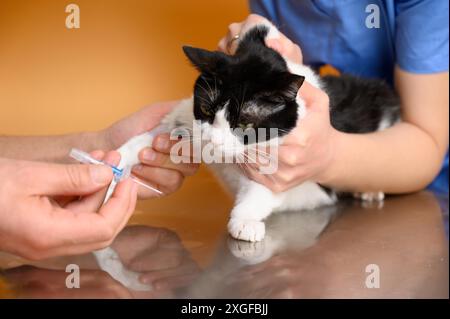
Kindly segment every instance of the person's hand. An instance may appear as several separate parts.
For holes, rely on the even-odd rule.
[[[88,252],[108,246],[120,230],[124,227],[135,208],[137,193],[137,185],[129,179],[123,181],[118,184],[112,196],[105,205],[102,205],[106,191],[113,177],[111,168],[100,165],[67,165],[0,159],[0,178],[2,182],[0,197],[0,249],[33,260],[62,255],[70,255]],[[106,156],[101,152],[93,152],[92,156],[110,163],[116,162],[120,159],[118,152],[111,152]]]
[[[156,187],[165,194],[169,194],[177,190],[182,184],[185,177],[192,175],[196,172],[199,166],[198,164],[188,163],[174,164],[170,159],[170,150],[176,141],[169,140],[169,134],[163,134],[156,137],[152,144],[140,151],[139,156],[141,163],[133,169],[133,173],[141,179],[151,185]],[[108,128],[100,132],[100,139],[104,141],[101,146],[107,149],[116,149],[133,137],[150,130],[160,124],[161,119],[168,113],[169,113],[178,102],[174,101],[171,102],[158,103],[146,107],[115,123]],[[138,193],[140,199],[144,199],[157,196],[155,193],[141,186]]]
[[[329,109],[329,98],[323,91],[313,86],[306,82],[304,82],[299,92],[300,97],[305,101],[307,111],[305,117],[298,121],[296,128],[285,137],[283,144],[278,147],[277,161],[278,167],[274,174],[266,175],[260,174],[254,165],[247,166],[246,171],[252,179],[264,185],[276,193],[283,192],[308,180],[325,184],[329,177],[329,169],[335,156],[336,145],[340,133],[332,127],[330,120]]]
[[[265,18],[256,14],[251,14],[242,22],[229,24],[228,33],[219,41],[218,48],[221,51],[228,54],[234,54],[238,46],[239,39],[235,41],[232,39],[236,36],[242,36],[251,28],[268,20]],[[303,60],[302,53],[300,47],[293,42],[280,32],[278,39],[266,39],[266,45],[279,53],[284,57],[297,64],[302,64]]]
[[[133,295],[139,298],[158,298],[172,296],[175,289],[187,286],[199,275],[200,269],[181,242],[180,238],[172,231],[165,229],[139,225],[126,227],[117,237],[114,241],[111,246],[117,253],[127,269],[140,273],[139,280],[144,284],[148,284],[152,286],[152,292],[146,292],[132,291]]]

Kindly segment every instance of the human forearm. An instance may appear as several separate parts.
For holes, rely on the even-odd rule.
[[[363,192],[372,191],[382,191],[388,193],[405,193],[419,190],[427,186],[439,172],[444,154],[443,148],[436,144],[432,137],[415,125],[402,122],[385,131],[366,134],[349,134],[337,132],[334,139],[335,156],[326,173],[319,181],[325,184],[343,190]]]
[[[91,151],[97,149],[104,149],[106,145],[103,132],[86,132],[55,136],[0,136],[0,157],[15,159],[60,162],[66,162],[68,159],[68,154],[71,148],[77,147],[87,151]]]

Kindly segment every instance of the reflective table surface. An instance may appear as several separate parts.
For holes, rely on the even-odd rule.
[[[13,298],[315,298],[449,298],[448,242],[448,195],[439,196],[426,191],[410,195],[388,197],[383,204],[364,204],[355,200],[345,200],[335,207],[328,207],[308,212],[285,212],[271,216],[267,222],[267,236],[262,242],[250,243],[231,239],[226,232],[227,213],[233,202],[205,175],[201,182],[192,183],[178,195],[173,195],[150,204],[141,203],[129,224],[118,236],[112,246],[125,268],[133,272],[146,289],[133,290],[100,269],[93,254],[59,257],[37,262],[30,262],[5,253],[0,253],[0,297]],[[79,266],[79,288],[68,288],[66,283],[71,273],[69,264]],[[205,194],[205,182],[210,193]]]

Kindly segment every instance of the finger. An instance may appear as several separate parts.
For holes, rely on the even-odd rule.
[[[73,201],[64,207],[76,213],[97,211],[101,206],[105,198],[106,193],[109,185],[100,190],[77,201]],[[103,158],[96,158],[102,160],[106,163],[110,165],[114,165],[115,166],[119,164],[120,160],[120,155],[117,151],[108,152]]]
[[[170,154],[170,152],[172,148],[178,141],[179,140],[171,140],[169,134],[162,134],[155,137],[152,143],[152,147],[157,151],[162,152],[160,153]]]
[[[110,245],[110,240],[104,240],[106,241],[101,241],[89,243],[80,243],[68,242],[68,241],[64,244],[57,245],[53,245],[48,247],[43,247],[37,250],[30,249],[29,246],[24,248],[24,257],[33,260],[41,260],[61,256],[79,255],[89,253],[106,247]]]
[[[199,273],[195,273],[191,274],[181,274],[177,276],[165,278],[159,280],[153,281],[152,285],[156,290],[161,291],[165,291],[177,288],[184,287],[188,286],[190,284],[198,277]]]
[[[256,182],[265,186],[269,189],[274,193],[280,193],[292,187],[292,184],[287,184],[281,180],[278,176],[278,172],[279,168],[274,174],[261,174],[257,168],[252,168],[246,167],[244,173],[248,178]],[[293,186],[298,185],[294,183]]]
[[[199,163],[200,159],[196,158],[194,159],[194,148],[193,144],[191,140],[181,135],[177,138],[174,136],[170,136],[166,134],[159,135],[153,140],[152,145],[153,150],[162,153],[173,156],[176,156],[177,159],[182,159],[182,163]],[[148,153],[148,160],[152,160],[154,154]]]
[[[32,194],[41,195],[83,195],[90,194],[99,190],[109,184],[113,177],[111,168],[103,165],[86,165],[82,164],[72,165],[53,164],[43,163],[33,163],[22,170],[20,178],[24,178]]]
[[[105,152],[102,150],[95,150],[91,152],[90,151],[90,155],[94,158],[98,160],[103,160],[103,159],[105,156]]]
[[[112,196],[105,205],[101,207],[98,214],[94,212],[75,213],[67,209],[55,208],[53,213],[54,218],[49,226],[52,231],[48,234],[50,242],[56,242],[60,239],[58,246],[68,244],[93,243],[97,243],[111,240],[126,222],[133,212],[136,202],[136,196],[137,188],[132,180],[128,179],[118,184]]]
[[[297,64],[302,64],[302,55],[300,47],[292,42],[291,40],[286,37],[281,35],[281,38],[273,39],[266,39],[265,44],[270,48],[276,51],[285,58],[286,58],[293,62]]]
[[[99,214],[105,218],[112,226],[114,230],[114,236],[118,234],[123,228],[126,224],[134,211],[136,205],[137,197],[138,185],[130,179],[127,179],[118,183],[114,192],[112,196],[104,206],[100,209]]]
[[[240,37],[242,36],[241,32],[242,32],[243,23],[239,23],[234,23],[230,24],[228,28],[229,30],[226,37],[226,49],[229,54],[234,54],[236,51],[239,45]]]
[[[174,276],[183,275],[194,274],[199,272],[199,268],[197,264],[191,259],[185,259],[179,267],[162,269],[161,270],[145,272],[139,278],[142,283],[149,284],[165,278],[176,277]]]
[[[78,195],[74,195],[76,196],[56,196],[52,197],[53,199],[59,206],[64,207],[68,204],[76,200],[81,196]],[[89,153],[94,158],[98,160],[102,160],[103,159],[105,154],[103,151],[99,150],[96,150]]]
[[[280,145],[278,149],[278,154],[279,164],[283,164],[290,167],[296,167],[301,164],[304,156],[304,146],[299,146],[305,143],[304,139],[300,140],[296,137],[292,139],[285,139],[286,143],[285,145]],[[290,144],[295,143],[297,144]]]
[[[248,164],[244,167],[240,168],[243,169],[244,173],[247,177],[248,178],[252,180],[269,188],[270,190],[270,186],[274,183],[271,176],[267,174],[261,174],[258,169],[258,167],[252,164]]]
[[[192,163],[193,153],[193,147],[191,141],[188,139],[181,137],[177,139],[175,137],[171,137],[167,134],[163,134],[156,136],[152,143],[153,150],[164,154],[171,155],[181,156],[185,161]],[[154,154],[152,154],[150,150],[145,149],[144,153],[148,152],[150,153],[141,155],[148,155],[143,157],[144,160],[153,160]]]
[[[200,164],[190,163],[180,163],[178,164],[171,161],[171,156],[155,151],[150,148],[146,148],[141,151],[139,155],[139,160],[144,164],[138,165],[133,168],[133,172],[137,173],[144,177],[143,173],[139,173],[144,167],[163,168],[173,170],[180,172],[184,176],[189,176],[193,175],[197,170]]]
[[[223,37],[223,39],[222,37],[218,43],[217,48],[217,49],[222,52],[228,54],[227,47],[227,37]]]
[[[55,201],[59,206],[64,207],[68,204],[80,198],[79,194],[74,196],[54,196],[53,198]],[[89,153],[94,158],[98,160],[102,160],[104,158],[105,154],[105,152],[101,150],[96,150]]]
[[[281,55],[284,56],[286,55],[286,51],[284,46],[282,45],[281,40],[277,38],[277,39],[272,38],[270,39],[266,39],[265,42],[268,47],[271,48],[276,51]]]
[[[181,185],[185,177],[180,172],[176,170],[158,167],[154,167],[142,165],[139,165],[134,168],[133,173],[135,175],[142,180],[166,194],[171,193],[178,189]],[[146,196],[154,197],[155,193],[150,190],[146,189],[139,189],[139,195],[141,196],[148,197]]]
[[[144,253],[130,261],[129,266],[130,270],[139,272],[150,271],[173,268],[179,266],[186,254],[183,250],[158,250],[152,253]]]
[[[243,23],[239,23],[233,23],[229,25],[227,35],[221,39],[218,44],[218,49],[223,52],[229,54],[234,54],[238,44],[238,39],[236,40],[232,40],[234,36],[239,35],[241,31]]]

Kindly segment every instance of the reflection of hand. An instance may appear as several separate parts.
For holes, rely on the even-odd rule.
[[[126,224],[135,207],[137,188],[131,180],[120,182],[111,198],[105,205],[101,205],[107,188],[112,178],[111,169],[105,166],[89,165],[67,165],[0,159],[0,178],[2,182],[2,190],[0,194],[0,249],[16,254],[29,259],[41,259],[53,256],[78,254],[98,249],[109,245],[115,236]],[[118,154],[112,151],[103,159],[107,161],[118,160]],[[94,152],[93,156],[104,158],[104,152]]]
[[[91,254],[54,259],[47,262],[37,262],[35,266],[52,268],[54,270],[39,268],[32,266],[22,266],[6,270],[2,273],[18,297],[31,298],[126,298],[134,297],[151,298],[173,297],[176,289],[189,285],[198,274],[200,270],[198,266],[192,259],[176,234],[168,230],[143,226],[128,226],[118,235],[111,246],[118,254],[123,264],[127,269],[140,273],[140,280],[152,286],[152,291],[131,291],[114,279],[106,272],[96,269],[97,266]],[[65,265],[73,263],[80,266],[80,289],[68,289],[65,285],[65,281],[69,273],[65,273]]]
[[[154,291],[150,293],[142,292],[132,292],[135,294],[156,297],[166,296],[172,294],[173,289],[185,286],[189,284],[199,272],[199,267],[192,259],[176,234],[168,230],[159,228],[154,228],[146,226],[128,226],[117,237],[111,246],[118,254],[122,262],[127,269],[137,272],[141,274],[140,278],[141,282],[152,285]]]
[[[80,288],[68,289],[65,284],[66,279],[69,274],[63,270],[53,270],[37,268],[32,266],[22,266],[17,268],[7,270],[2,273],[7,281],[12,287],[15,297],[20,298],[58,298],[62,298],[66,299],[71,298],[130,298],[131,295],[126,288],[112,278],[105,272],[97,270],[86,270],[84,269],[80,271]]]
[[[140,151],[139,156],[142,165],[136,166],[133,173],[151,185],[157,186],[164,194],[169,194],[177,190],[181,185],[185,177],[195,174],[199,164],[187,163],[174,164],[170,159],[170,149],[174,142],[170,140],[168,134],[163,134],[156,137],[152,144]],[[99,133],[104,148],[109,149],[116,149],[133,137],[150,130],[157,126],[165,115],[170,112],[178,102],[169,102],[159,103],[145,107],[142,109],[115,123],[110,127]],[[150,198],[157,195],[153,192],[142,187],[139,190],[139,197],[142,199]]]
[[[256,265],[246,267],[233,274],[229,278],[229,291],[239,291],[239,297],[246,298],[320,298],[322,290],[327,283],[328,278],[327,274],[328,270],[328,266],[324,263],[323,258],[319,258],[313,262],[313,261],[307,258],[303,258],[294,252],[290,252],[275,256],[263,263]]]
[[[262,23],[268,19],[256,14],[251,14],[242,22],[230,24],[228,28],[229,30],[225,37],[221,39],[218,45],[219,50],[225,53],[234,54],[237,48],[237,41],[232,41],[233,37],[237,35],[242,35],[254,26]],[[284,57],[289,59],[289,60],[298,64],[302,64],[302,53],[300,47],[293,42],[281,33],[279,39],[267,39],[265,44],[269,47],[280,53]]]

